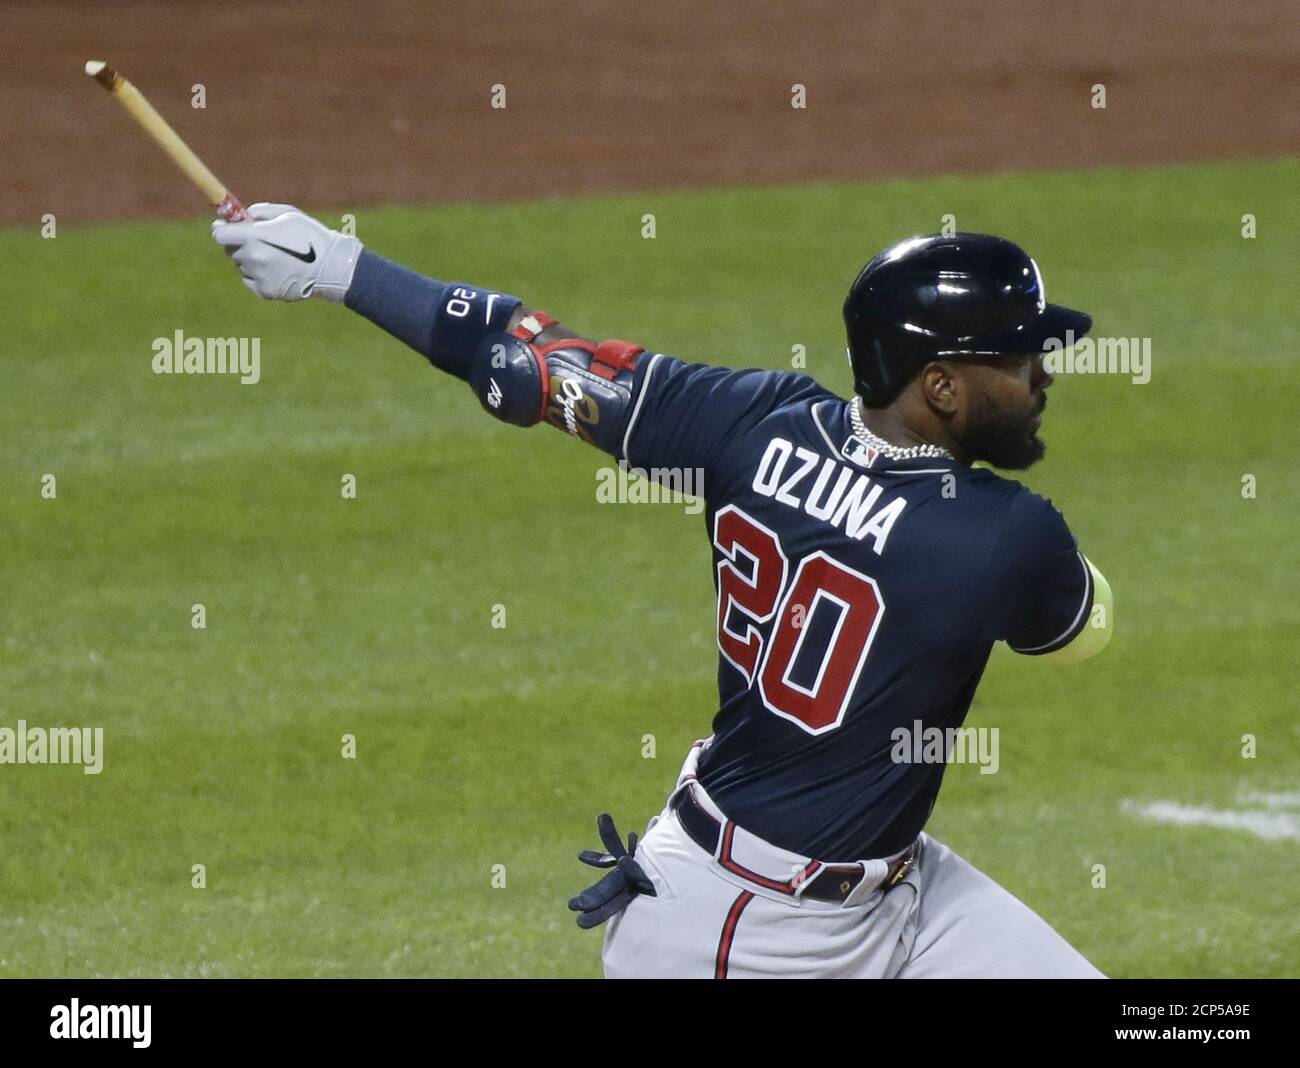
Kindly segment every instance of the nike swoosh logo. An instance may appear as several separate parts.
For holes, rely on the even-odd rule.
[[[313,263],[316,259],[316,254],[313,246],[309,245],[307,252],[305,253],[278,245],[268,241],[263,240],[263,243],[271,247],[286,253],[306,263]]]

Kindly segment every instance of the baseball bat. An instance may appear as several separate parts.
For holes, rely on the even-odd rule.
[[[133,84],[101,60],[89,60],[85,65],[85,72],[110,93],[199,189],[216,209],[218,216],[228,221],[241,221],[247,217],[244,206],[211,171],[176,133]]]

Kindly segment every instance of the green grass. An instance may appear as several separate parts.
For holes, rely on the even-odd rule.
[[[594,472],[604,458],[550,430],[517,431],[483,416],[468,390],[341,307],[265,305],[247,294],[198,221],[0,232],[6,274],[0,417],[0,725],[102,725],[107,755],[99,777],[66,766],[0,767],[0,976],[598,975],[600,936],[576,929],[563,903],[588,878],[573,854],[594,842],[593,815],[608,808],[629,831],[657,812],[687,744],[709,731],[715,672],[708,553],[700,519],[674,507],[596,507]],[[359,213],[359,236],[375,249],[425,272],[513,291],[594,336],[623,336],[690,359],[781,368],[801,343],[815,377],[847,390],[838,305],[858,265],[880,246],[955,214],[961,228],[1007,233],[1042,263],[1050,297],[1093,311],[1099,333],[1153,338],[1152,383],[1101,376],[1058,379],[1048,425],[1049,459],[1025,479],[1058,504],[1117,592],[1118,634],[1103,658],[1072,670],[995,656],[969,721],[1002,729],[1001,772],[953,767],[929,830],[1029,903],[1106,972],[1119,976],[1274,976],[1297,973],[1297,842],[1143,823],[1121,807],[1126,798],[1231,807],[1239,790],[1295,790],[1300,757],[1293,669],[1297,639],[1295,427],[1297,161],[961,179],[668,193],[506,206],[401,207]],[[180,329],[193,336],[260,336],[262,382],[151,374],[151,340]],[[358,476],[358,499],[340,499],[343,473]],[[642,213],[656,213],[658,238],[639,237]],[[340,759],[343,734],[356,735],[359,759]],[[1260,220],[1256,240],[1238,234],[1246,211]],[[57,475],[57,499],[39,497],[44,473]],[[195,602],[207,606],[207,630],[189,626]],[[1244,733],[1258,737],[1257,759],[1239,756]],[[190,888],[193,864],[206,865],[207,889]],[[1092,864],[1106,865],[1107,888],[1090,887]],[[1240,495],[1244,473],[1258,478],[1257,500]],[[644,734],[656,736],[658,758],[641,758]],[[507,627],[491,627],[493,605],[506,605]]]

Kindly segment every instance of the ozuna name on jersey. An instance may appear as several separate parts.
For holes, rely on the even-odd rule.
[[[890,531],[907,506],[907,500],[899,495],[878,508],[883,490],[866,475],[821,454],[777,436],[771,439],[758,465],[752,483],[755,492],[843,530],[848,537],[861,541],[871,536],[870,546],[878,556],[882,553]]]

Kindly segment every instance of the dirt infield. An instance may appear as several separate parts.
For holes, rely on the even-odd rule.
[[[602,190],[1002,170],[1300,153],[1300,18],[1293,0],[1224,5],[1221,1],[961,4],[951,0],[917,3],[577,0],[449,5],[380,0],[364,3],[155,3],[9,4],[0,10],[0,36],[8,47],[0,74],[1,224],[33,224],[47,211],[63,220],[198,214],[197,196],[80,70],[86,58],[105,58],[133,79],[215,169],[244,197],[346,207],[405,200],[514,199]],[[794,84],[806,85],[807,108],[790,106]],[[1106,87],[1106,109],[1090,106],[1093,85]],[[207,108],[191,107],[192,86],[203,84]],[[494,85],[505,86],[506,108],[490,106]]]

